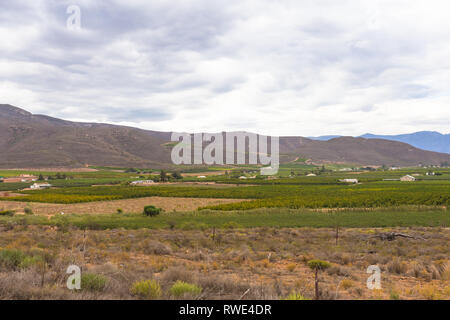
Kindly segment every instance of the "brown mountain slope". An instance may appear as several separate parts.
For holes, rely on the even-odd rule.
[[[336,138],[326,141],[320,141],[297,137],[282,137],[280,140],[280,153],[295,154],[318,161],[325,161],[345,163],[354,163],[370,165],[406,165],[431,164],[439,164],[450,159],[450,154],[432,152],[419,149],[407,144],[399,142],[379,139],[370,139],[347,137],[342,137]]]
[[[143,130],[136,128],[103,124],[71,122],[41,115],[34,115],[24,110],[8,105],[0,105],[0,167],[5,168],[36,167],[56,167],[63,166],[78,167],[86,165],[120,166],[125,167],[146,167],[157,168],[171,165],[170,150],[164,144],[170,141],[170,132],[162,132]],[[438,164],[444,161],[450,161],[450,155],[417,149],[407,144],[385,140],[345,137],[324,141],[317,141],[299,137],[280,137],[280,153],[286,155],[291,159],[299,156],[317,161],[344,162],[371,165],[397,165]]]
[[[170,153],[162,146],[170,137],[169,133],[147,131],[134,128],[104,124],[80,123],[71,122],[40,115],[33,115],[21,109],[6,105],[0,105],[0,163],[0,167],[71,166],[78,167],[86,165],[137,166],[146,166],[157,167],[170,162]]]

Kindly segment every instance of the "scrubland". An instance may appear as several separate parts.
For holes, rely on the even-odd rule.
[[[329,261],[332,267],[320,274],[321,299],[450,299],[450,264],[448,252],[450,233],[449,228],[341,228],[337,245],[334,228],[211,228],[190,230],[170,229],[130,229],[84,230],[70,226],[43,226],[16,223],[0,226],[0,299],[283,299],[293,295],[310,300],[314,297],[314,275],[305,263],[313,258]],[[67,277],[66,270],[71,263],[80,266],[83,274],[81,290],[69,290],[66,286]],[[369,265],[378,265],[381,269],[381,289],[369,290],[366,286],[368,275],[365,271]],[[416,236],[417,239],[380,240],[376,234],[394,231]],[[141,282],[151,280],[154,286],[147,287]]]

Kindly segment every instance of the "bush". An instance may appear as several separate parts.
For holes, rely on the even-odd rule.
[[[118,214],[122,214],[123,213],[123,209],[119,208],[118,207],[117,212]]]
[[[31,208],[27,207],[25,208],[24,209],[24,213],[27,215],[32,215],[34,214]]]
[[[408,267],[407,263],[397,258],[394,258],[387,266],[388,271],[392,273],[399,274],[406,274]]]
[[[158,299],[161,295],[161,288],[159,284],[159,283],[154,280],[144,280],[142,281],[137,281],[132,285],[131,290],[130,290],[133,295],[139,296],[142,298],[153,299]]]
[[[171,247],[165,244],[155,240],[147,240],[142,243],[142,249],[146,254],[163,255],[167,255],[172,253],[172,251]]]
[[[230,229],[235,229],[242,228],[242,226],[237,223],[233,221],[228,221],[230,222],[227,222],[223,224],[223,228]]]
[[[296,266],[296,265],[295,263],[291,263],[287,265],[287,267],[288,271],[293,272],[295,270]]]
[[[41,265],[44,263],[45,263],[44,258],[40,256],[27,256],[21,261],[20,266],[20,268],[27,269],[34,266]]]
[[[17,249],[2,249],[0,252],[0,266],[10,270],[14,270],[25,269],[35,266],[51,263],[54,261],[54,256],[52,253],[39,249],[33,249],[27,252],[22,251]]]
[[[98,274],[90,273],[83,273],[81,277],[81,287],[83,290],[96,291],[103,291],[106,285],[107,279],[103,276]]]
[[[354,282],[353,281],[348,279],[345,279],[341,281],[341,287],[346,290],[347,289],[348,289],[354,286]]]
[[[171,176],[173,177],[171,178],[177,179],[175,180],[181,179],[183,178],[181,174],[178,172],[173,172]]]
[[[21,264],[25,258],[27,256],[21,250],[15,249],[3,249],[1,250],[0,251],[0,266],[1,266],[7,269],[11,269],[13,270],[18,269]]]
[[[194,284],[192,284],[182,281],[179,280],[174,283],[170,289],[170,294],[175,297],[195,296],[200,294],[202,292],[202,288]]]
[[[151,217],[156,216],[160,214],[162,210],[161,208],[156,208],[155,206],[151,205],[147,206],[145,206],[144,209],[143,214]]]
[[[391,290],[390,295],[390,300],[400,300],[400,296],[399,293],[394,290]]]
[[[293,292],[289,294],[285,299],[286,300],[310,300],[306,298],[301,294],[296,292],[295,292]]]
[[[0,216],[14,216],[15,212],[16,211],[10,210],[3,210],[5,211],[0,211]]]

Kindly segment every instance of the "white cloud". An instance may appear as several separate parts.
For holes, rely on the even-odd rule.
[[[293,1],[248,0],[240,1],[132,1],[77,1],[82,13],[81,32],[66,30],[66,11],[69,1],[21,1],[3,4],[0,16],[0,51],[0,90],[2,102],[72,120],[100,121],[137,126],[154,130],[204,131],[243,130],[279,135],[311,135],[334,134],[357,135],[365,133],[391,134],[433,129],[447,134],[449,125],[450,37],[449,3],[443,0],[389,1],[351,1],[339,0]]]

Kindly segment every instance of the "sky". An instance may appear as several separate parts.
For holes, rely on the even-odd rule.
[[[377,134],[396,134],[427,130],[450,133],[450,2],[433,0],[384,1],[372,0],[281,0],[176,0],[72,1],[50,0],[0,0],[0,103],[10,104],[32,112],[75,121],[104,122],[161,131],[212,132],[244,130],[269,135],[288,135],[311,136],[334,134],[344,135]],[[81,12],[79,20],[75,19],[74,12],[68,6],[77,6]]]

